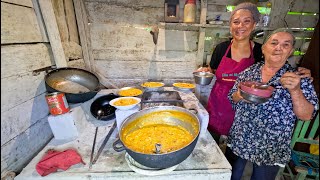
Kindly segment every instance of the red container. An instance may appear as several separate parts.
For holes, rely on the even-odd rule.
[[[54,93],[50,93],[45,96],[46,97],[47,105],[48,103],[50,113],[55,116],[58,115],[63,114],[69,112],[70,108],[69,107],[64,93],[58,92],[52,92]]]
[[[269,98],[272,94],[274,90],[275,89],[271,86],[267,86],[266,88],[260,88],[263,83],[259,82],[248,81],[246,82],[240,82],[240,89],[246,92],[247,93],[261,97],[265,98]]]

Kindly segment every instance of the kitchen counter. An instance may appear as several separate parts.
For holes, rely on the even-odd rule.
[[[101,154],[97,162],[89,169],[90,154],[94,137],[95,127],[99,126],[96,143],[94,157],[97,152],[106,135],[110,129],[114,121],[98,121],[90,114],[90,106],[94,99],[102,95],[112,93],[116,93],[117,89],[106,89],[101,91],[92,99],[84,103],[72,105],[71,113],[72,113],[77,130],[79,134],[77,138],[73,140],[57,140],[53,138],[32,160],[15,179],[20,180],[53,179],[51,180],[62,179],[74,180],[91,179],[161,179],[165,180],[169,178],[172,179],[202,179],[229,180],[231,177],[231,167],[227,160],[210,134],[206,129],[208,122],[208,114],[204,107],[199,102],[195,96],[191,91],[178,91],[184,103],[185,108],[195,108],[198,112],[198,117],[201,122],[201,129],[199,138],[196,147],[188,158],[177,166],[176,169],[165,174],[154,176],[145,175],[134,172],[129,166],[125,158],[125,151],[117,152],[113,150],[112,144],[118,137],[118,133],[117,128],[113,133]],[[35,166],[50,148],[61,151],[71,148],[76,149],[86,164],[84,165],[80,163],[71,167],[66,171],[60,171],[41,177],[36,171]],[[170,87],[165,87],[165,90],[174,90]]]

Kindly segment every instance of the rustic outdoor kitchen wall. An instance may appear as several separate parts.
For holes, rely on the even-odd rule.
[[[18,171],[30,160],[34,157],[39,150],[45,145],[52,136],[50,128],[47,121],[48,109],[44,96],[45,90],[43,82],[44,72],[34,76],[31,71],[51,65],[51,52],[47,37],[43,33],[42,28],[39,24],[35,11],[36,11],[31,0],[15,1],[1,1],[1,177],[8,171]]]
[[[49,40],[46,26],[49,22],[44,23],[38,0],[1,0],[1,178],[6,175],[8,171],[19,172],[53,136],[47,121],[48,109],[44,96],[46,91],[43,80],[45,75],[43,68],[54,66],[56,64],[53,56],[51,44]],[[67,65],[73,67],[85,67],[81,52],[82,50],[79,45],[79,41],[72,0],[57,1],[52,5],[50,0],[41,0],[42,6],[51,8],[52,14],[49,20],[59,25],[61,40],[64,46],[66,56],[68,60]],[[55,12],[57,17],[57,23],[55,17],[53,12]]]
[[[159,22],[164,20],[164,1],[143,0],[143,1],[126,0],[112,1],[86,0],[85,7],[88,19],[89,34],[91,42],[96,74],[97,72],[106,86],[110,86],[114,85],[120,87],[141,82],[150,79],[162,80],[183,79],[191,80],[193,70],[197,68],[196,59],[197,52],[198,30],[196,29],[183,31],[171,30],[167,30],[159,26]],[[157,44],[154,44],[150,31],[159,29]],[[183,9],[183,0],[179,4]]]

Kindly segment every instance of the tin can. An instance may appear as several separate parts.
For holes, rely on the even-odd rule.
[[[49,107],[49,110],[52,115],[58,115],[63,114],[69,112],[70,109],[68,104],[64,93],[58,92],[52,92],[54,93],[50,93],[46,94],[46,100]]]

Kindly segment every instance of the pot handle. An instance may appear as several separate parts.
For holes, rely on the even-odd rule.
[[[197,109],[195,108],[191,108],[187,110],[189,110],[189,111],[197,115],[198,113]]]
[[[123,144],[120,139],[120,138],[116,140],[113,144],[113,148],[116,152],[120,152],[124,150],[125,150],[125,148]]]

